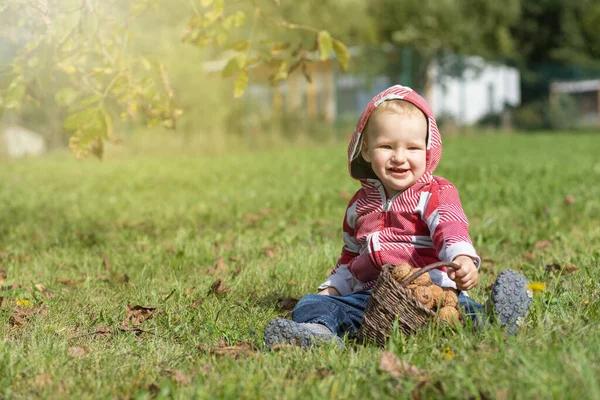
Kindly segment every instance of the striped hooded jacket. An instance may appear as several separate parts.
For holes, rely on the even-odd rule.
[[[340,258],[330,276],[318,289],[333,286],[343,295],[362,290],[372,289],[384,263],[407,263],[420,268],[437,261],[451,261],[460,254],[470,256],[479,268],[480,261],[468,233],[468,223],[462,208],[457,190],[449,181],[433,175],[442,155],[442,141],[433,114],[424,99],[410,88],[396,85],[378,94],[370,101],[359,120],[348,147],[349,173],[355,179],[359,180],[362,186],[350,200],[343,223],[344,246]],[[360,138],[367,122],[374,109],[383,101],[401,98],[416,105],[426,116],[428,124],[425,173],[414,185],[388,199],[383,185],[359,153]],[[456,287],[446,274],[444,267],[430,272],[433,282],[443,287]]]

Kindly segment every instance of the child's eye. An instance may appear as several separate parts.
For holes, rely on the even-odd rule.
[[[383,144],[385,145],[381,145],[378,147],[385,149],[391,149],[392,147],[391,145],[387,145]]]

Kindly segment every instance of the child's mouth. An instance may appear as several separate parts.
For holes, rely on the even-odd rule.
[[[398,168],[389,168],[390,172],[394,175],[402,175],[406,174],[409,170],[410,169]]]

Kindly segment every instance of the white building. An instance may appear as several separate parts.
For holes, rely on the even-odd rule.
[[[493,114],[501,113],[506,105],[517,106],[521,103],[520,80],[520,72],[515,68],[487,63],[478,57],[471,57],[467,62],[477,67],[466,70],[462,78],[441,75],[437,66],[432,66],[430,70],[431,88],[426,97],[436,116],[452,116],[459,125],[469,125],[475,123],[487,114]]]

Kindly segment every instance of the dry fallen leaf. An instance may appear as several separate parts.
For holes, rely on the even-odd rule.
[[[127,305],[127,314],[120,326],[120,330],[131,330],[129,325],[131,324],[134,330],[145,321],[152,318],[156,307],[152,306],[146,306],[134,305],[136,306]]]
[[[218,295],[226,293],[231,291],[232,290],[228,286],[224,285],[221,279],[217,279],[211,286],[208,291],[208,294],[214,294]]]
[[[182,386],[187,386],[191,381],[192,377],[184,373],[183,371],[179,370],[178,370],[167,369],[163,371],[164,373],[170,376],[174,379],[176,383]]]
[[[559,264],[557,263],[553,263],[545,266],[545,268],[546,272],[550,273],[554,273],[563,271],[563,267]],[[566,265],[568,266],[564,267],[564,272],[567,273],[572,273],[580,269],[578,267],[574,265]]]
[[[266,246],[263,250],[266,256],[270,258],[273,258],[277,256],[279,252],[279,246],[280,245],[276,244],[275,245],[267,247]]]
[[[342,191],[339,191],[339,195],[342,199],[346,200],[350,200],[352,198],[351,194],[344,190],[340,190]]]
[[[70,357],[75,358],[82,358],[88,355],[91,351],[90,349],[85,346],[81,345],[75,345],[77,346],[72,346],[68,349],[68,353]]]
[[[4,269],[0,269],[0,286],[4,284],[4,283],[7,278],[7,274],[5,270]]]
[[[294,298],[279,298],[277,302],[277,307],[280,311],[287,312],[292,312],[299,300]]]
[[[36,386],[42,388],[51,384],[52,383],[52,379],[49,373],[48,372],[44,372],[39,374],[35,377],[34,384]]]
[[[9,322],[12,327],[21,327],[26,324],[26,320],[25,320],[24,316],[17,314],[10,316]]]
[[[574,196],[572,195],[568,195],[564,197],[564,204],[566,205],[570,205],[574,204],[576,200]]]
[[[237,358],[243,355],[251,355],[257,353],[256,347],[250,342],[241,342],[236,345],[232,346],[227,346],[222,338],[220,342],[220,347],[214,349],[210,351],[211,354],[218,355],[223,355],[232,356]]]
[[[254,225],[263,218],[261,217],[263,216],[256,214],[252,213],[248,213],[243,216],[242,219],[250,225]]]
[[[551,242],[547,240],[542,240],[544,241],[539,241],[534,244],[534,249],[538,250],[552,247],[552,243]]]
[[[396,378],[411,377],[409,378],[425,379],[425,371],[422,370],[399,359],[397,355],[389,351],[385,351],[382,355],[380,361],[380,369],[384,371],[389,373],[392,377]]]
[[[105,271],[107,271],[107,272],[111,270],[111,266],[107,256],[106,253],[103,253],[103,266]]]
[[[34,286],[44,297],[49,298],[53,298],[55,297],[54,293],[47,289],[44,285],[40,284],[35,284]]]
[[[205,298],[201,298],[194,301],[191,305],[191,307],[195,309],[199,307],[205,300]]]
[[[216,261],[215,265],[208,268],[207,273],[212,276],[222,276],[226,274],[228,270],[228,266],[227,265],[224,261],[223,257],[219,257]]]
[[[101,337],[105,338],[110,337],[113,331],[114,330],[110,327],[102,324],[99,324],[95,326],[93,335],[96,337]]]

